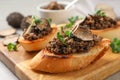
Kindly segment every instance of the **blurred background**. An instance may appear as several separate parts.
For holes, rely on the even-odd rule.
[[[40,4],[45,2],[56,1],[67,1],[69,2],[73,0],[0,0],[0,31],[10,27],[7,23],[6,20],[6,18],[10,13],[15,12],[19,12],[23,14],[24,16],[31,15],[39,15],[37,9],[36,11],[36,6]],[[96,4],[101,3],[105,3],[113,7],[118,17],[119,15],[120,17],[120,9],[119,11],[120,5],[120,0],[80,0],[78,1],[80,2],[76,3],[76,7],[79,8],[80,8],[84,11],[88,13],[94,13],[94,9]],[[11,73],[1,61],[0,63],[0,80],[18,80],[18,78],[14,76],[15,75]],[[120,80],[120,73],[118,73],[112,76],[105,80]]]
[[[46,2],[55,1],[56,0],[52,0],[0,0],[0,24],[1,22],[0,26],[0,30],[3,29],[7,28],[8,26],[6,20],[6,18],[10,13],[15,12],[19,12],[23,14],[24,16],[31,15],[31,14],[34,15],[39,15],[37,9],[36,11],[36,6],[42,3]],[[94,10],[96,4],[100,3],[104,3],[108,4],[113,7],[118,16],[119,16],[120,10],[119,11],[120,6],[119,5],[120,1],[118,0],[78,0],[80,1],[76,3],[77,6],[76,7],[83,9],[83,11],[87,12],[88,13],[92,13]],[[67,1],[69,2],[73,0],[57,0],[56,1]]]

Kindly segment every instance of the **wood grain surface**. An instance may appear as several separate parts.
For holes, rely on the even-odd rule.
[[[19,79],[24,80],[102,80],[115,73],[119,71],[120,71],[120,54],[115,54],[110,51],[112,50],[108,50],[107,52],[101,59],[85,68],[78,71],[74,71],[65,73],[55,74],[46,73],[38,71],[33,71],[29,66],[29,62],[31,61],[32,57],[34,57],[37,52],[33,53],[29,53],[25,52],[23,48],[21,47],[18,48],[18,51],[8,52],[8,51],[1,43],[0,45],[0,52],[1,50],[0,55],[0,60],[4,62],[7,66],[14,74],[18,76]]]

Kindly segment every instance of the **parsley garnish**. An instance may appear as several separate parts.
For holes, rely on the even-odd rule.
[[[17,51],[17,44],[15,43],[9,43],[7,46],[8,51]]]
[[[50,25],[52,23],[52,19],[50,18],[48,19],[47,19]]]
[[[66,31],[65,34],[67,36],[70,38],[72,33],[70,32],[72,31]]]
[[[65,44],[65,42],[64,38],[60,33],[59,31],[57,34],[57,38],[64,44]]]
[[[38,24],[42,21],[38,18],[36,20],[35,18],[35,23]]]
[[[58,32],[57,35],[57,39],[58,39],[64,44],[66,44],[64,38],[64,36],[59,33],[61,32]],[[72,33],[70,32],[72,31],[66,31],[64,34],[68,37],[70,38]]]
[[[64,26],[68,28],[72,27],[73,24],[69,23]]]
[[[69,18],[68,19],[69,23],[68,24],[67,23],[65,27],[69,28],[72,27],[76,20],[80,19],[79,18],[78,16],[73,17],[73,16]]]
[[[115,39],[111,42],[110,47],[112,48],[112,52],[117,53],[119,53],[120,51],[120,40],[116,38],[113,38]]]
[[[105,12],[102,12],[102,10],[97,10],[95,14],[101,16],[105,16]]]
[[[77,19],[78,21],[79,17],[77,16],[69,18],[68,19],[71,24],[74,24]]]
[[[40,18],[33,16],[32,15],[32,19],[33,19],[35,24],[39,24],[41,22]]]

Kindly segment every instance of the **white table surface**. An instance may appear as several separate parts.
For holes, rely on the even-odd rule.
[[[0,0],[0,30],[2,30],[10,27],[9,25],[8,27],[6,20],[6,16],[10,13],[16,11],[21,13],[25,15],[25,16],[28,15],[32,15],[30,14],[34,15],[38,15],[38,13],[36,9],[36,6],[41,3],[43,2],[50,1],[52,0]],[[19,80],[4,64],[0,61],[0,80]],[[93,0],[95,1],[92,0],[90,4],[93,3],[91,4],[97,4],[98,2],[103,3],[105,3],[103,2],[110,4],[108,5],[114,6],[116,12],[118,12],[117,15],[120,16],[119,14],[120,10],[119,11],[120,7],[120,3],[119,5],[120,1],[118,0],[101,0],[97,1],[99,0]],[[115,74],[106,79],[107,80],[120,80],[120,72],[119,72]],[[80,4],[82,5],[84,4],[84,0],[80,0]],[[91,10],[94,6],[95,5],[92,5],[91,8]],[[65,0],[68,1],[72,1],[70,0]],[[62,0],[58,0],[56,1],[60,1]],[[87,11],[91,11],[90,9]]]

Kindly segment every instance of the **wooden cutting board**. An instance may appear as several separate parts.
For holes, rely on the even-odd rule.
[[[55,74],[46,73],[38,71],[34,71],[30,69],[29,64],[30,60],[34,57],[37,52],[33,53],[29,53],[25,52],[23,48],[21,47],[18,48],[18,51],[9,52],[6,47],[1,44],[3,43],[0,43],[0,60],[5,64],[6,64],[7,67],[21,80],[102,80],[115,73],[119,71],[120,71],[120,54],[115,54],[110,51],[112,50],[108,50],[107,52],[101,59],[85,68],[78,71],[69,72],[65,73]]]

